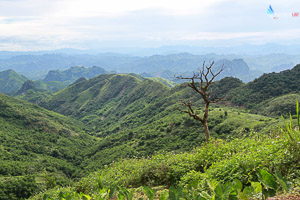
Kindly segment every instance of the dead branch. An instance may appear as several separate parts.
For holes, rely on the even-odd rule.
[[[189,87],[193,89],[193,90],[201,95],[205,103],[205,109],[204,114],[202,118],[197,115],[193,110],[191,100],[190,102],[186,102],[182,100],[178,101],[183,105],[187,107],[187,110],[183,110],[178,108],[175,109],[185,113],[186,113],[190,116],[199,121],[202,123],[205,129],[206,141],[209,142],[210,134],[207,123],[209,108],[210,103],[216,103],[223,100],[223,99],[215,97],[211,98],[210,97],[212,93],[207,91],[209,86],[213,83],[214,79],[225,69],[223,64],[218,72],[214,73],[212,69],[214,62],[210,62],[208,66],[204,61],[202,67],[203,68],[198,68],[199,72],[197,73],[193,72],[193,75],[190,77],[186,77],[178,76],[177,79],[187,80],[191,81],[186,85]],[[199,80],[199,82],[196,81]]]

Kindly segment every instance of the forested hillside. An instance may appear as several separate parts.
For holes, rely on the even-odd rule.
[[[147,79],[142,79],[137,76],[127,75],[101,75],[95,78],[82,81],[58,92],[40,103],[43,107],[54,111],[80,120],[91,127],[96,136],[102,139],[91,150],[86,165],[95,169],[97,165],[107,164],[121,157],[128,157],[146,155],[150,155],[154,152],[158,152],[175,150],[177,152],[189,150],[201,144],[204,139],[203,129],[198,122],[173,109],[181,105],[177,102],[181,99],[193,100],[196,109],[201,113],[202,106],[202,101],[199,96],[183,85],[176,86],[175,88],[169,88],[158,82]],[[221,105],[217,105],[211,108],[211,113],[209,124],[212,131],[212,135],[219,138],[225,138],[244,134],[248,134],[250,130],[262,130],[266,124],[273,123],[272,119],[260,116],[247,114],[243,110],[233,109],[229,109]],[[229,91],[244,84],[239,80],[234,78],[225,78],[215,84],[214,89],[217,95],[223,95]]]
[[[27,80],[29,80],[24,76],[19,74],[12,70],[6,70],[1,72],[0,73],[0,92],[8,94],[9,93],[15,92],[19,90],[24,82]]]
[[[0,165],[0,199],[18,199],[13,195],[18,195],[18,191],[27,191],[27,195],[30,195],[30,191],[34,192],[48,187],[47,184],[51,184],[46,177],[50,177],[59,185],[71,184],[71,178],[80,177],[85,173],[78,165],[83,161],[87,148],[96,143],[94,139],[85,133],[83,123],[44,109],[36,105],[12,98],[0,93],[0,137],[1,143],[0,156],[1,160]],[[12,193],[10,198],[5,198],[7,192]],[[26,190],[26,182],[31,184]],[[43,185],[38,187],[36,182]],[[29,177],[40,177],[35,179]]]
[[[249,109],[252,109],[256,112],[260,112],[261,108],[268,106],[272,102],[276,102],[276,98],[285,95],[293,93],[294,94],[299,94],[300,88],[300,65],[297,65],[290,70],[286,70],[279,73],[272,73],[266,74],[243,86],[234,90],[230,91],[226,96],[228,100],[236,105],[241,106],[245,106]],[[285,114],[293,111],[289,111],[282,109],[278,108],[278,110],[271,111],[264,114],[270,115],[274,115],[274,112],[280,114],[280,112]],[[287,107],[291,107],[291,101],[287,98],[281,98],[282,102],[281,101],[282,105],[286,105]],[[295,104],[292,104],[294,109],[292,109],[295,114]],[[293,100],[299,100],[299,96]],[[293,96],[296,97],[297,95]]]

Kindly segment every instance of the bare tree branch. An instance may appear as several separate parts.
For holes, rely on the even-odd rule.
[[[192,72],[194,74],[190,77],[186,77],[178,76],[177,79],[187,80],[191,81],[186,85],[191,88],[196,92],[200,94],[205,103],[205,111],[202,118],[197,115],[194,111],[192,107],[192,103],[190,102],[186,102],[182,100],[178,101],[183,105],[187,107],[187,110],[182,110],[178,108],[175,109],[178,110],[184,113],[186,113],[190,116],[199,121],[202,123],[205,129],[206,140],[208,143],[210,135],[207,123],[209,109],[208,108],[211,102],[212,103],[216,103],[223,100],[223,99],[215,97],[211,98],[210,97],[212,93],[207,91],[208,87],[212,84],[215,78],[225,69],[223,64],[218,72],[214,73],[212,70],[213,64],[214,66],[214,61],[210,62],[207,66],[204,60],[202,67],[202,69],[198,68],[199,72],[199,73]],[[197,81],[195,81],[199,79],[199,84],[197,87]]]

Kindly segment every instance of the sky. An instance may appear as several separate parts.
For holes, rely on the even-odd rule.
[[[249,44],[258,45],[270,43],[287,44],[300,44],[300,17],[292,17],[292,13],[300,12],[300,0],[221,0],[89,0],[0,0],[0,50],[15,51],[26,51],[49,50],[68,48],[87,49],[128,47],[151,48],[170,45],[227,46]],[[273,16],[266,13],[270,4],[275,12]]]

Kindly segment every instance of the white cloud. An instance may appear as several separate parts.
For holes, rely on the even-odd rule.
[[[295,29],[280,31],[275,31],[255,32],[221,32],[223,33],[217,32],[205,32],[194,34],[184,36],[178,39],[179,40],[225,40],[242,39],[246,39],[255,41],[256,40],[263,40],[266,42],[272,42],[272,40],[283,40],[288,38],[289,39],[295,39],[299,38],[300,32],[300,27],[299,29]]]
[[[111,1],[103,0],[65,0],[58,12],[55,14],[59,16],[80,17],[105,16],[118,16],[123,15],[129,12],[140,10],[148,9],[152,9],[161,10],[162,14],[171,15],[183,15],[200,14],[205,12],[209,6],[213,5],[218,2],[220,2],[223,0],[212,0],[208,1],[200,0],[184,0],[186,1],[178,0],[125,0],[109,0]]]
[[[257,0],[249,1],[215,0],[208,1],[200,0],[109,0],[4,0],[0,0],[0,43],[2,38],[10,38],[12,50],[22,48],[28,49],[33,48],[58,48],[71,46],[88,48],[97,44],[112,42],[114,45],[119,43],[112,41],[123,41],[122,44],[132,45],[139,44],[139,41],[160,41],[164,44],[169,41],[173,41],[172,44],[177,41],[191,41],[206,40],[211,42],[221,40],[228,40],[237,39],[243,43],[259,42],[279,42],[288,38],[290,41],[300,39],[298,27],[300,27],[300,18],[292,18],[290,13],[300,11],[300,2],[296,0],[291,0],[287,2],[280,0],[265,1]],[[273,9],[280,19],[274,20],[266,14],[269,3],[272,3]],[[0,50],[9,48],[9,41],[7,40],[0,45]]]

